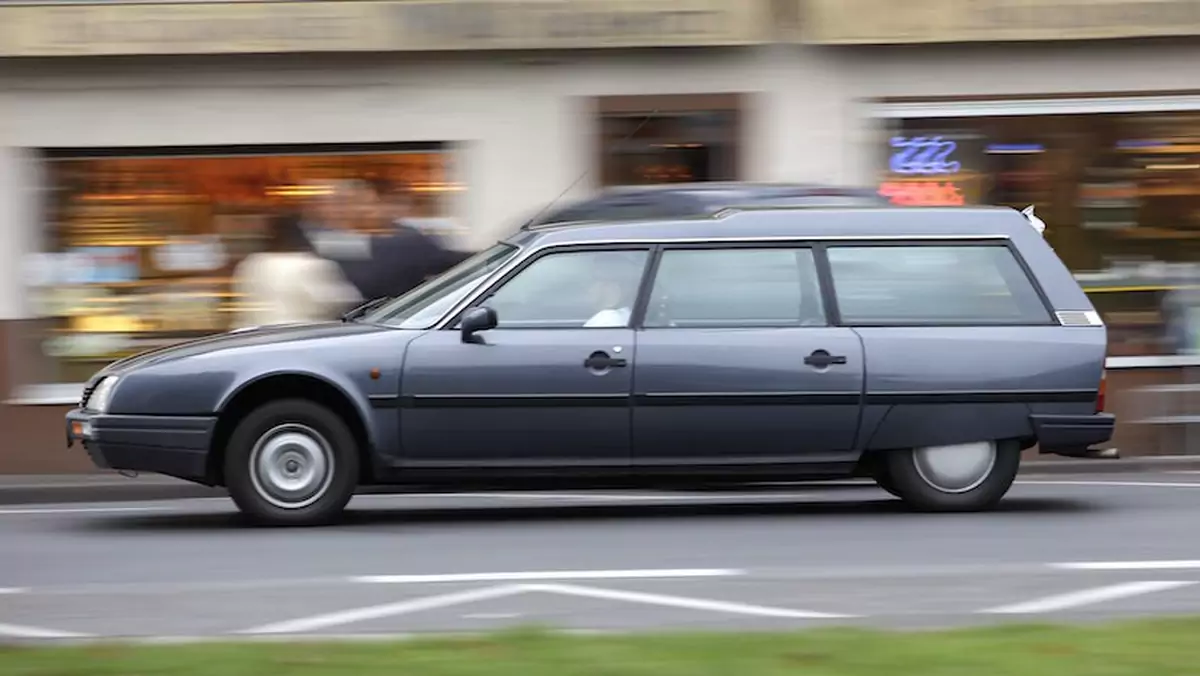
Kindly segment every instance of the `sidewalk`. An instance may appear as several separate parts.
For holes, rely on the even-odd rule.
[[[206,487],[158,475],[144,475],[128,478],[111,472],[91,475],[20,475],[0,476],[0,505],[87,502],[146,501],[226,496],[225,489]],[[1185,456],[1133,458],[1116,460],[1048,460],[1028,461],[1023,464],[1021,474],[1026,476],[1049,475],[1134,473],[1176,471],[1200,471],[1200,457]],[[364,490],[372,493],[389,492],[385,487]]]

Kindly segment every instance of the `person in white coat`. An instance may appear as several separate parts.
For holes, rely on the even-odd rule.
[[[333,320],[362,300],[356,288],[346,280],[338,264],[318,255],[306,235],[298,216],[284,215],[273,222],[267,251],[251,254],[240,262],[234,272],[234,286],[243,307],[237,316],[236,328],[243,329],[259,326],[310,323]]]

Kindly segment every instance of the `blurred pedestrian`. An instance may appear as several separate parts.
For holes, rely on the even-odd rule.
[[[302,215],[303,229],[317,252],[324,257],[340,261],[364,260],[370,257],[370,236],[363,231],[363,226],[377,218],[378,204],[374,193],[366,183],[356,180],[333,180],[324,183],[310,182],[313,194],[304,204]]]
[[[413,213],[412,193],[402,186],[378,181],[375,185],[375,212],[388,231],[371,239],[369,260],[347,264],[347,276],[352,279],[364,298],[372,299],[399,296],[421,284],[428,278],[440,274],[467,258],[471,255],[446,246],[436,237],[427,233],[409,221]]]
[[[318,255],[308,237],[298,214],[286,214],[273,219],[266,251],[251,254],[241,261],[234,272],[235,291],[240,295],[243,306],[236,323],[238,328],[281,324],[310,323],[335,319],[344,311],[360,301],[361,297],[345,278],[337,264]]]

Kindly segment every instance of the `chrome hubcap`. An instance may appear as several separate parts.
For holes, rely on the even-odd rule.
[[[924,482],[934,489],[946,493],[963,493],[971,491],[983,483],[991,473],[994,467],[997,453],[996,443],[989,441],[971,443],[919,448],[912,451],[915,468]]]
[[[285,509],[301,509],[318,501],[328,489],[333,479],[333,454],[327,441],[316,431],[306,426],[297,424],[284,424],[267,431],[256,443],[251,455],[251,479],[255,490],[262,498],[274,506]]]

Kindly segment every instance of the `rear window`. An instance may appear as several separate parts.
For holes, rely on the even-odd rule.
[[[1002,244],[990,245],[926,245],[830,246],[827,253],[842,321],[852,325],[1019,325],[1051,323],[1051,315],[1032,283],[1010,249]]]

